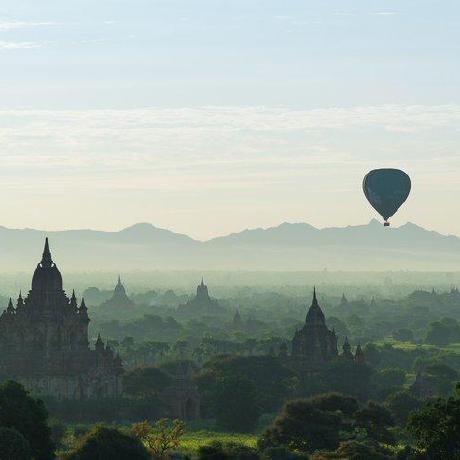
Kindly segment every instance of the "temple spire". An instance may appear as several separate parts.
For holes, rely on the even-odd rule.
[[[317,324],[325,325],[325,318],[317,299],[316,291],[316,287],[314,286],[312,302],[308,310],[306,318],[306,323],[312,325]]]
[[[52,264],[53,263],[50,250],[49,247],[48,237],[47,236],[45,240],[45,244],[44,248],[41,262],[42,266],[46,267],[50,267]]]
[[[117,281],[118,286],[122,285],[121,281],[121,277],[119,273],[118,278],[118,283]]]
[[[104,343],[101,337],[100,333],[99,332],[98,337],[95,346],[96,350],[104,350]]]
[[[24,301],[22,295],[22,291],[20,291],[17,301],[17,308],[18,306],[20,310],[24,305]]]
[[[72,294],[70,301],[70,305],[75,309],[77,309],[77,301],[75,293],[75,289],[74,291],[73,289]]]
[[[365,363],[365,356],[360,343],[359,343],[356,349],[355,356],[355,361],[360,364]]]
[[[82,298],[80,306],[78,310],[79,317],[84,321],[88,323],[89,322],[88,311],[87,307],[86,306],[84,298]]]
[[[15,310],[13,304],[12,299],[10,296],[8,305],[7,309],[7,313],[12,314],[16,313],[15,312]]]

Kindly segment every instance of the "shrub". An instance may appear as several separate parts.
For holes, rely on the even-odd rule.
[[[147,450],[139,440],[125,434],[116,429],[100,426],[96,426],[82,438],[74,450],[64,457],[64,460],[99,460],[103,459],[118,460],[150,460],[150,456]]]

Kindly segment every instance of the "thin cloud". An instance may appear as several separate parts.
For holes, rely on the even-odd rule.
[[[40,27],[45,27],[55,25],[55,23],[51,22],[45,22],[23,21],[14,20],[6,21],[0,21],[0,31],[7,31],[14,30],[31,28]]]
[[[0,41],[0,51],[3,50],[8,50],[29,49],[40,48],[41,44],[37,42],[24,41],[20,42],[12,41]]]
[[[179,163],[195,173],[194,165],[201,164],[204,170],[230,164],[259,165],[262,170],[270,169],[270,164],[291,161],[295,163],[306,161],[316,164],[341,163],[381,155],[415,155],[420,159],[432,157],[433,149],[438,153],[440,141],[446,147],[445,155],[454,155],[458,144],[460,119],[460,105],[439,106],[387,106],[298,110],[285,108],[247,107],[210,107],[175,109],[89,110],[63,111],[29,110],[0,110],[0,154],[3,164],[7,163],[10,167],[25,166],[32,168],[64,167],[78,164],[82,171],[92,168],[108,170],[138,170],[153,168],[176,170]],[[417,142],[420,135],[426,139],[421,147]]]
[[[376,16],[393,16],[397,14],[398,13],[393,11],[389,11],[387,12],[383,11],[381,12],[377,12],[371,13],[371,15]]]

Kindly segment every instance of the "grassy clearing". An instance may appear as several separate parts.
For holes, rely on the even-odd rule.
[[[375,341],[374,344],[379,347],[383,347],[389,344],[394,348],[406,351],[423,350],[436,352],[437,351],[443,352],[447,352],[460,355],[460,343],[453,343],[443,347],[427,344],[417,344],[410,342],[405,342],[394,340],[396,339],[389,338],[379,341]]]
[[[388,338],[387,339],[373,342],[376,346],[380,347],[384,347],[386,345],[391,345],[393,348],[407,351],[411,351],[419,349],[426,350],[436,350],[440,348],[433,345],[425,344],[418,344],[410,342],[405,342],[394,340],[396,339]],[[457,349],[460,354],[460,344],[457,344],[459,348]]]
[[[258,437],[257,435],[221,432],[202,429],[194,430],[187,430],[181,441],[179,450],[184,453],[191,454],[191,455],[196,454],[198,450],[201,446],[205,446],[217,441],[217,442],[228,443],[232,442],[245,445],[249,447],[256,447]],[[68,451],[75,446],[77,438],[74,433],[74,426],[70,426],[66,437],[63,442],[64,446],[59,453],[62,454]],[[127,429],[129,426],[117,426],[121,429]],[[80,427],[83,425],[77,425]]]
[[[255,447],[257,442],[257,435],[232,433],[216,432],[201,430],[203,431],[187,432],[182,439],[180,447],[181,450],[190,453],[196,453],[199,447],[211,444],[211,443],[216,441],[226,443],[233,442],[251,447]]]
[[[460,354],[460,343],[453,343],[443,348],[448,351],[456,354]]]

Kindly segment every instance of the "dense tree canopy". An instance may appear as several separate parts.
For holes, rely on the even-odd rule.
[[[0,458],[7,460],[28,460],[32,459],[32,451],[29,443],[20,432],[12,428],[0,427]]]
[[[107,459],[114,460],[150,460],[150,454],[139,440],[125,434],[116,429],[100,426],[96,426],[81,439],[77,447],[65,457],[65,460],[103,460]]]
[[[257,389],[255,384],[250,380],[244,376],[236,374],[237,375],[224,375],[219,378],[215,388],[214,401],[214,407],[217,425],[224,429],[239,432],[247,432],[253,431],[256,426],[260,413],[260,408],[257,401]]]
[[[456,397],[451,397],[447,399],[439,398],[433,401],[429,401],[421,410],[411,415],[408,427],[415,440],[418,447],[424,450],[427,458],[431,460],[453,459],[460,458],[460,399]]]
[[[138,367],[126,373],[123,380],[125,393],[129,396],[136,397],[146,397],[155,396],[170,385],[172,381],[172,377],[165,371],[155,367]]]
[[[47,424],[48,418],[48,414],[46,409],[42,400],[31,397],[26,391],[22,385],[13,381],[8,381],[0,385],[0,426],[17,430],[28,442],[35,460],[50,460],[54,459],[54,448],[51,438],[51,431]]]
[[[261,447],[281,446],[285,446],[293,450],[297,450],[303,452],[311,452],[317,449],[334,449],[338,447],[339,441],[339,433],[343,425],[342,417],[333,410],[322,410],[314,400],[311,399],[307,400],[299,400],[287,402],[280,415],[273,424],[264,434],[260,442]]]

